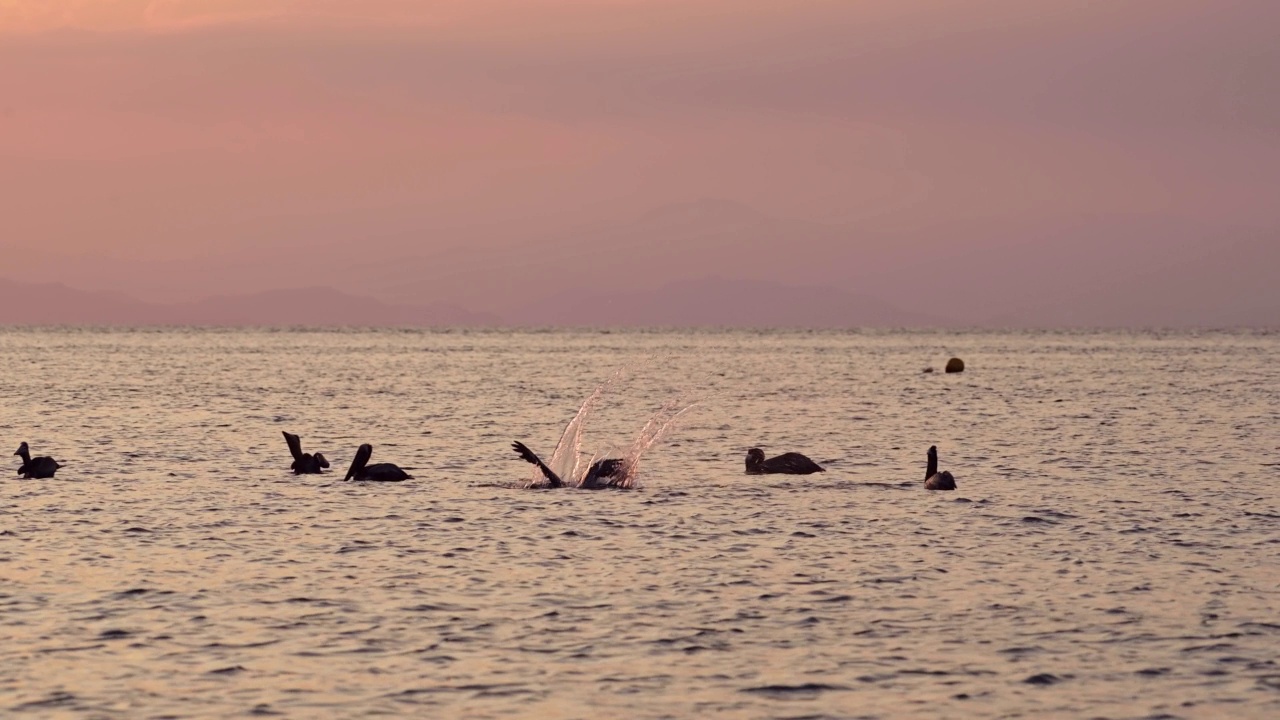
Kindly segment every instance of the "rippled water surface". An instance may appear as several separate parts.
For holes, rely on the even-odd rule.
[[[23,440],[65,464],[54,480],[15,480],[16,456],[0,489],[0,717],[513,717],[1258,717],[1280,717],[1280,334],[633,333],[106,331],[0,330],[0,432],[8,449]],[[694,395],[704,401],[644,457],[636,491],[525,490],[531,471],[508,447],[517,438],[547,456],[584,398],[617,368],[628,370],[586,423],[584,451],[625,451],[653,412],[672,398]],[[809,477],[743,475],[744,452],[756,444],[772,454],[800,450],[829,469]],[[403,484],[342,483],[342,473],[360,442],[416,476]],[[282,429],[331,458],[336,473],[291,476]],[[953,494],[923,491],[925,450],[933,443],[960,486]],[[963,375],[921,374],[954,353],[969,363]]]

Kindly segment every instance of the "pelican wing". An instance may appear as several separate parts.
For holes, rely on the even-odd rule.
[[[534,453],[529,448],[519,441],[515,441],[512,445],[513,450],[523,459],[528,462],[537,466],[542,473],[548,480],[553,488],[558,488],[563,486],[561,479]]]
[[[772,472],[786,474],[808,474],[825,471],[822,467],[804,455],[799,453],[789,452],[766,461]]]

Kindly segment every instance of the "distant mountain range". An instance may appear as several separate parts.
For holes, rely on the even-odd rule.
[[[712,279],[672,283],[650,291],[561,293],[530,304],[506,317],[471,311],[448,304],[398,305],[322,287],[274,290],[260,293],[212,297],[194,302],[166,304],[141,301],[119,292],[77,290],[57,283],[33,284],[0,280],[0,325],[91,325],[114,326],[179,325],[212,326],[596,326],[719,326],[835,328],[862,327],[948,326],[955,323],[947,318],[903,311],[880,301],[826,287],[791,287],[780,284]]]
[[[212,297],[193,302],[168,304],[143,302],[118,292],[82,291],[59,284],[31,284],[0,280],[0,325],[90,325],[123,326],[173,325],[219,326],[456,326],[499,324],[499,318],[443,304],[423,305],[394,305],[324,287],[276,290],[251,294]]]
[[[340,261],[345,245],[316,245],[302,255],[284,244],[259,247],[251,264],[238,252],[192,262],[148,257],[134,262],[86,253],[57,254],[10,245],[0,246],[1,255],[23,258],[23,280],[0,281],[0,324],[283,326],[648,326],[803,327],[1280,327],[1280,285],[1272,278],[1280,256],[1280,243],[1271,228],[1223,228],[1140,217],[1080,218],[1058,224],[991,226],[959,223],[904,231],[845,227],[774,218],[733,203],[702,201],[666,207],[625,222],[604,221],[555,234],[508,238],[505,245],[476,242],[427,243],[419,254],[401,254],[372,240],[353,259]],[[313,287],[261,291],[281,278],[306,277]],[[61,282],[38,284],[25,278],[55,278]]]
[[[555,324],[596,327],[605,326],[658,327],[679,326],[848,328],[853,327],[944,327],[957,325],[956,320],[942,316],[906,311],[877,299],[828,287],[796,287],[767,282],[705,278],[669,283],[655,290],[610,292],[600,291],[563,292],[515,311],[510,319],[514,325],[548,324],[547,317],[556,319]]]
[[[1280,259],[1280,240],[1271,226],[1225,226],[1160,216],[1113,215],[1023,219],[881,216],[841,225],[776,217],[734,202],[710,199],[664,206],[636,215],[556,219],[521,227],[467,228],[408,236],[370,234],[353,253],[352,226],[299,237],[284,232],[251,247],[227,245],[194,261],[180,254],[144,253],[129,257],[0,241],[0,255],[22,261],[22,282],[0,284],[0,323],[267,325],[395,325],[841,327],[1280,327],[1280,285],[1272,277]],[[283,279],[306,278],[309,288],[273,290]],[[31,278],[56,278],[62,285],[33,286]]]

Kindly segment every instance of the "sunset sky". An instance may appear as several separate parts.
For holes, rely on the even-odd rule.
[[[1280,323],[1280,42],[1280,3],[1273,0],[1041,0],[0,0],[0,245],[9,281],[52,282],[165,302],[284,288],[325,286],[396,303],[448,302],[509,318],[543,300],[549,313],[576,293],[655,293],[668,284],[708,280],[837,288],[904,308],[969,323],[1114,324],[1178,321]]]

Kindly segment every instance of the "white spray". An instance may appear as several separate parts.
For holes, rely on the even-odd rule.
[[[677,398],[664,404],[651,417],[642,429],[624,458],[626,470],[624,479],[619,483],[619,487],[628,488],[635,487],[641,457],[670,431],[681,416],[698,405],[697,401],[690,402],[684,398]]]
[[[582,440],[586,420],[604,393],[622,378],[624,370],[620,368],[601,384],[586,398],[573,418],[565,428],[553,452],[548,465],[554,472],[568,484],[576,486],[581,479],[579,469],[583,465],[580,461]],[[529,484],[536,484],[542,480],[541,472],[534,467]],[[585,475],[586,468],[582,468],[582,474]]]
[[[584,401],[575,415],[566,426],[547,465],[569,486],[580,487],[592,464],[604,457],[596,454],[583,462],[582,442],[587,420],[603,395],[622,380],[626,368],[620,368],[596,388]],[[701,400],[690,400],[686,392],[663,404],[648,420],[623,458],[626,476],[615,486],[626,488],[635,488],[639,464],[643,455],[669,432],[681,416],[698,405]],[[529,481],[530,486],[540,483],[543,479],[540,471],[534,468]]]

